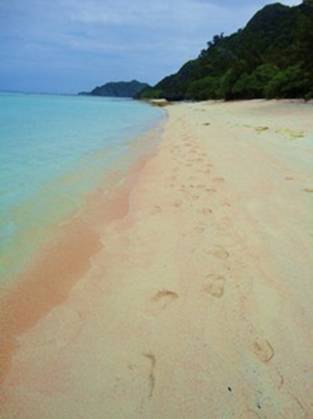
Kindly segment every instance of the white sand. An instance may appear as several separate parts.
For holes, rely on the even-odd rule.
[[[3,386],[2,419],[84,419],[151,418],[155,419],[282,418],[313,418],[313,106],[296,103],[253,101],[252,102],[183,104],[168,107],[169,118],[159,152],[144,167],[130,196],[130,206],[127,216],[102,227],[103,249],[92,258],[89,273],[77,283],[66,303],[56,307],[33,328],[18,339],[19,346]]]

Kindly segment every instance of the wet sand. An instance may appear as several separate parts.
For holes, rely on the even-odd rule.
[[[313,106],[296,103],[253,101],[251,102],[182,104],[167,107],[169,116],[158,153],[138,163],[124,184],[114,190],[109,201],[99,193],[86,215],[64,227],[66,241],[55,241],[22,277],[18,286],[2,300],[0,324],[2,338],[0,416],[7,419],[148,418],[313,418],[313,366],[311,352],[313,341],[313,166]]]

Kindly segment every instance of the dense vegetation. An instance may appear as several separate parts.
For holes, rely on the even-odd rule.
[[[82,95],[103,96],[106,97],[131,97],[131,98],[135,97],[143,91],[144,89],[149,88],[149,84],[139,82],[136,80],[128,82],[113,82],[107,83],[102,86],[97,87],[90,92],[83,92],[79,94]]]
[[[252,18],[245,28],[230,36],[216,35],[208,45],[207,49],[203,50],[197,59],[188,62],[175,74],[165,78],[153,88],[145,88],[139,98],[165,98],[169,100],[177,100],[190,99],[195,100],[218,99],[232,100],[237,99],[268,98],[313,98],[313,0],[306,0],[300,6],[290,7],[277,3],[265,7]]]

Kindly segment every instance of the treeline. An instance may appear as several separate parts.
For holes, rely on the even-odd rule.
[[[222,99],[227,100],[265,98],[298,98],[313,99],[313,0],[308,0],[299,6],[291,7],[285,6],[278,3],[265,7],[254,16],[244,29],[230,36],[216,35],[213,39],[201,53],[198,58],[187,63],[180,69],[178,73],[165,78],[154,87],[146,89],[140,94],[140,98],[165,98],[169,100],[182,100],[186,99],[195,100]]]

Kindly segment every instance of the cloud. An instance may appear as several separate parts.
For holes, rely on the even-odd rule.
[[[0,88],[14,88],[13,83],[20,78],[24,81],[23,72],[30,72],[32,80],[42,80],[42,90],[71,86],[74,91],[91,87],[108,79],[116,79],[140,77],[149,82],[155,82],[168,73],[176,71],[185,61],[196,56],[214,34],[222,32],[228,34],[242,27],[259,8],[266,4],[267,0],[92,0],[12,0],[0,1],[0,54],[1,58],[0,79]],[[284,4],[298,4],[299,1],[286,0]],[[34,88],[31,82],[28,89]]]

